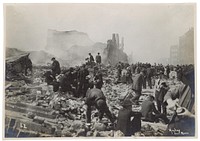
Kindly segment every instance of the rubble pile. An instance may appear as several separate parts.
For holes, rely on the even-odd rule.
[[[35,131],[40,134],[37,136],[54,136],[75,137],[79,136],[86,137],[119,137],[124,135],[119,131],[114,131],[114,124],[111,124],[109,120],[105,116],[100,123],[98,120],[98,113],[97,109],[92,109],[92,123],[88,125],[85,121],[86,121],[86,111],[85,102],[84,98],[75,98],[71,93],[67,93],[53,92],[53,88],[45,83],[42,74],[47,70],[38,68],[34,70],[32,78],[32,83],[28,84],[22,80],[18,81],[6,82],[6,111],[9,111],[13,111],[9,113],[13,113],[17,112],[20,113],[20,123],[22,118],[25,127],[18,126],[21,129],[26,127],[29,131]],[[124,97],[128,92],[131,88],[131,84],[124,84],[122,83],[116,84],[116,70],[112,68],[108,67],[102,70],[104,80],[104,84],[102,90],[105,95],[107,99],[107,103],[110,109],[116,117],[120,108],[121,108],[120,99]],[[166,127],[164,125],[161,130],[162,125],[154,125],[154,123],[150,125],[148,122],[142,122],[142,129],[140,133],[136,133],[135,136],[158,136],[162,135]],[[149,94],[153,94],[153,90],[146,89],[142,91],[142,95],[140,98],[140,102],[144,101]],[[10,118],[17,118],[17,116],[13,114],[9,114],[5,113]],[[141,106],[134,106],[133,109],[135,111],[139,111]]]

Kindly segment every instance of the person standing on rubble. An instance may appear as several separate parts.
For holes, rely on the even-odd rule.
[[[101,57],[99,52],[96,57],[96,62],[99,66],[101,63]]]
[[[55,80],[56,75],[59,75],[61,72],[60,64],[54,57],[50,60],[52,61],[51,71],[52,69],[52,74]]]
[[[133,81],[132,82],[132,77],[131,66],[130,66],[128,67],[127,67],[126,80],[127,84],[131,84]]]
[[[88,90],[86,94],[86,101],[85,101],[87,108],[86,113],[86,117],[87,123],[91,123],[91,111],[92,106],[94,106],[98,109],[99,113],[99,120],[101,121],[103,117],[104,113],[105,113],[112,123],[115,121],[115,120],[110,111],[106,103],[106,98],[103,93],[101,89],[96,88],[97,83],[94,83],[94,88]]]
[[[165,105],[163,101],[164,99],[164,97],[167,92],[169,89],[169,88],[166,83],[167,82],[160,80],[162,79],[158,79],[156,82],[155,89],[155,99],[157,104],[157,108],[160,113],[162,112],[164,114],[167,115],[166,107],[166,103]],[[162,111],[161,110],[162,107]]]
[[[152,78],[153,74],[152,69],[150,64],[149,67],[147,69],[147,82],[150,89],[152,89]]]
[[[77,91],[77,97],[81,97],[79,96],[85,97],[87,89],[88,89],[87,84],[86,76],[90,75],[89,74],[89,73],[88,69],[87,69],[85,64],[83,64],[78,73],[78,79],[77,77],[78,83],[78,91],[77,89],[78,93]]]
[[[117,121],[116,129],[114,130],[120,130],[124,135],[125,136],[130,136],[135,134],[133,133],[140,131],[141,129],[141,113],[139,112],[133,112],[132,109],[132,104],[130,100],[124,100],[122,104],[122,107],[124,107],[120,109],[118,114]],[[134,117],[132,121],[131,118],[131,117]]]
[[[147,100],[143,101],[143,102],[141,106],[141,109],[140,113],[141,111],[143,118],[144,116],[144,120],[151,122],[159,122],[159,119],[165,120],[163,121],[167,124],[169,123],[169,119],[163,114],[161,114],[157,109],[156,111],[155,105],[153,101],[154,101],[154,97],[151,95],[150,94],[147,98]]]
[[[147,77],[147,70],[144,66],[142,69],[143,75],[143,88],[146,89],[146,85]]]
[[[169,79],[170,70],[169,63],[166,67],[166,77]]]
[[[142,70],[140,73],[138,68],[137,73],[135,76],[134,78],[133,76],[133,80],[132,89],[134,93],[135,91],[135,96],[131,99],[136,105],[140,104],[138,102],[140,97],[142,93],[142,89],[143,83],[144,72]]]
[[[94,64],[94,58],[90,52],[89,55],[89,61],[92,68]]]

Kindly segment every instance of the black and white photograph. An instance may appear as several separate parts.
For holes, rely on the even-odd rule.
[[[147,138],[154,137],[158,138],[197,137],[197,126],[196,71],[196,3],[3,3],[4,25],[4,60],[5,64],[3,98],[3,132],[4,139],[24,139],[69,138],[96,138],[112,138]]]

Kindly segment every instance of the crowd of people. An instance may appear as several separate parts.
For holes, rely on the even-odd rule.
[[[148,63],[143,63],[131,64],[123,63],[119,62],[116,66],[117,70],[117,77],[118,82],[125,83],[129,83],[131,78],[132,85],[132,89],[131,93],[135,93],[135,96],[129,100],[130,105],[138,105],[138,101],[141,95],[142,89],[146,89],[146,83],[150,89],[154,88],[154,95],[149,95],[147,99],[141,103],[141,110],[140,112],[143,120],[151,122],[158,122],[161,120],[166,124],[168,124],[168,127],[164,135],[175,135],[172,129],[177,129],[181,131],[177,136],[191,135],[195,135],[194,104],[195,100],[194,99],[195,86],[194,81],[194,65],[180,65],[174,66],[170,65],[164,66],[161,64],[156,65],[156,64],[152,65]],[[180,81],[179,85],[173,86],[169,86],[166,82],[169,80],[173,80],[176,78],[179,83]],[[171,119],[168,119],[167,114],[167,108],[174,110],[174,114]],[[131,114],[125,119],[129,120]],[[127,124],[127,129],[131,127]],[[120,118],[120,111],[118,116]],[[181,113],[181,109],[183,109]]]
[[[110,110],[106,102],[106,98],[101,89],[103,85],[103,79],[101,57],[99,52],[95,59],[90,52],[89,57],[85,59],[86,63],[80,66],[70,68],[66,70],[61,70],[59,62],[54,58],[52,58],[52,62],[51,71],[47,71],[44,75],[46,81],[48,85],[53,85],[54,92],[67,92],[71,94],[75,97],[81,97],[85,99],[85,105],[87,106],[86,117],[86,122],[91,123],[91,114],[92,106],[95,106],[99,112],[99,118],[100,122],[105,112],[111,123],[116,124],[116,130],[120,130],[125,136],[130,136],[141,130],[141,120],[152,122],[157,122],[162,121],[169,126],[168,127],[165,133],[166,136],[174,135],[171,129],[178,128],[182,131],[178,135],[182,136],[183,135],[192,136],[195,134],[194,105],[195,100],[194,93],[194,65],[176,65],[178,66],[169,65],[165,66],[161,64],[156,64],[152,65],[148,63],[141,63],[131,64],[119,62],[115,67],[117,72],[116,79],[117,79],[116,83],[124,83],[132,86],[130,91],[133,95],[133,97],[129,99],[124,99],[122,103],[122,109],[120,109],[117,117],[114,116]],[[140,104],[139,103],[139,99],[142,94],[142,90],[147,88],[147,84],[150,89],[154,89],[155,91],[154,95],[149,95],[147,99]],[[176,78],[181,83],[175,87],[171,87],[165,82],[168,80],[172,80]],[[167,108],[172,109],[173,107],[174,114],[171,119],[168,119],[167,114]],[[139,112],[132,111],[132,105],[141,105],[141,111]],[[134,116],[133,120],[130,119]],[[175,100],[179,98],[179,101]]]

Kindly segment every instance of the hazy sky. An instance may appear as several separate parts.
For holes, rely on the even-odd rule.
[[[105,43],[112,37],[112,33],[119,33],[120,37],[124,36],[125,51],[128,55],[132,52],[135,60],[153,62],[161,58],[169,57],[169,49],[171,45],[178,44],[179,37],[189,30],[190,27],[195,27],[195,5],[191,4],[47,4],[17,4],[13,5],[9,5],[5,6],[6,28],[6,46],[13,47],[25,50],[42,50],[46,44],[47,29],[66,30],[75,30],[87,33],[94,42],[101,42]]]

